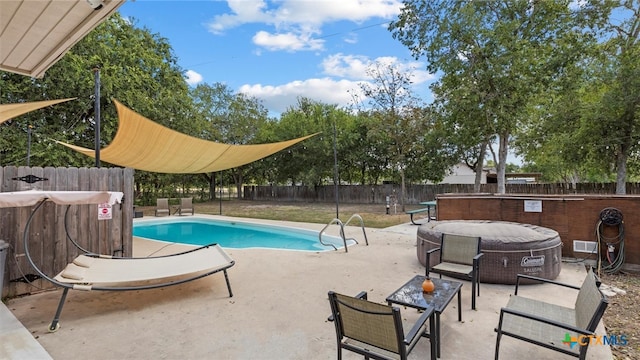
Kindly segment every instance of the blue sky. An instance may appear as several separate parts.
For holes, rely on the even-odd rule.
[[[278,114],[295,105],[299,96],[344,107],[352,103],[352,94],[361,92],[358,83],[371,80],[364,71],[374,63],[389,64],[413,73],[414,93],[428,103],[432,100],[428,86],[435,78],[426,71],[426,64],[412,58],[407,48],[393,38],[385,26],[400,12],[401,2],[396,0],[291,0],[269,1],[263,0],[187,1],[136,0],[125,2],[119,9],[121,16],[134,19],[134,24],[169,40],[180,65],[185,71],[185,81],[194,86],[199,83],[213,84],[217,82],[226,84],[233,90],[258,98],[272,114]]]

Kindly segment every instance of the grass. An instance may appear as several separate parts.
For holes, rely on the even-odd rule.
[[[280,202],[265,202],[234,199],[201,203],[194,203],[195,213],[200,214],[222,215],[236,217],[314,223],[326,224],[336,218],[336,203]],[[366,227],[373,228],[383,228],[409,222],[409,216],[403,212],[400,205],[389,209],[390,214],[386,214],[386,206],[382,204],[338,204],[338,213],[340,221],[347,222],[352,215],[357,214],[361,216]],[[143,211],[144,216],[154,216],[155,205],[145,207],[136,207],[136,211]],[[421,205],[407,205],[406,210],[421,208]],[[178,205],[171,205],[172,213],[176,211]],[[350,224],[359,225],[359,221],[353,220]]]

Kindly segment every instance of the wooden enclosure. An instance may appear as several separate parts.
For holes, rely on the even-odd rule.
[[[47,275],[54,276],[78,255],[78,251],[68,239],[65,227],[65,217],[69,236],[87,250],[102,254],[131,256],[132,246],[134,170],[127,168],[91,168],[15,167],[9,166],[0,169],[0,191],[7,192],[30,190],[73,191],[119,191],[124,193],[123,204],[112,207],[112,220],[98,220],[98,205],[73,206],[69,207],[46,203],[35,213],[30,228],[28,242],[29,252],[34,262]],[[48,281],[40,279],[26,258],[23,243],[23,231],[33,209],[29,206],[20,208],[0,208],[0,239],[10,244],[6,257],[6,265],[2,297],[27,294],[54,287]],[[29,184],[19,179],[27,177],[36,177],[47,179]]]
[[[437,196],[437,220],[496,220],[538,225],[556,230],[560,235],[563,244],[562,253],[565,257],[597,259],[595,255],[573,251],[574,240],[598,242],[602,238],[610,239],[610,243],[615,243],[615,251],[620,252],[620,245],[615,238],[622,232],[624,241],[623,248],[625,263],[635,269],[640,268],[640,219],[637,215],[640,211],[640,196],[636,195],[547,195],[513,194],[500,195],[496,194],[442,194]],[[614,208],[622,212],[623,222],[621,226],[608,226],[600,222],[600,213],[607,208]],[[603,236],[596,235],[599,228]]]

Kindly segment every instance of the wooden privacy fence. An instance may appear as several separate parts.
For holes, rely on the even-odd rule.
[[[119,191],[124,193],[123,204],[112,207],[112,220],[98,220],[98,205],[70,206],[66,218],[69,235],[84,248],[90,251],[103,254],[131,256],[132,244],[134,170],[129,168],[20,167],[8,166],[0,169],[0,191],[5,192],[21,191],[35,189],[49,191]],[[29,235],[29,252],[36,265],[47,274],[53,276],[63,269],[66,264],[78,255],[78,250],[68,241],[65,229],[65,215],[68,207],[46,202],[35,214],[31,224]],[[24,254],[23,231],[32,211],[30,207],[20,208],[0,208],[0,238],[9,244],[7,255],[2,297],[22,295],[54,287],[50,282],[38,278]],[[19,179],[36,177],[46,179],[30,184]]]
[[[243,196],[244,200],[267,201],[332,202],[336,201],[334,185],[312,186],[267,186],[244,186]],[[506,194],[568,195],[573,194],[591,194],[595,195],[608,194],[615,194],[615,183],[579,183],[574,185],[565,183],[550,183],[546,184],[506,184]],[[386,184],[382,185],[339,185],[338,198],[339,203],[360,203],[385,204],[388,196],[400,199],[401,186],[397,184]],[[406,204],[417,204],[423,201],[434,200],[437,194],[456,193],[474,193],[472,184],[430,184],[426,185],[406,185]],[[631,195],[640,194],[640,183],[626,183],[626,194]],[[481,184],[480,193],[492,194],[497,192],[497,184]]]

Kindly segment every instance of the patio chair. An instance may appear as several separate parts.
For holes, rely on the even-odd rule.
[[[596,329],[607,307],[608,303],[606,298],[599,289],[599,280],[590,268],[580,287],[562,283],[534,276],[518,274],[517,279],[515,293],[511,295],[506,306],[501,309],[498,326],[495,330],[497,334],[494,359],[498,360],[500,342],[502,335],[508,336],[569,355],[576,357],[582,360],[586,358],[587,350],[590,343],[597,343]],[[573,308],[562,306],[549,302],[525,297],[518,295],[518,287],[521,279],[533,280],[566,288],[578,290]],[[566,296],[559,292],[557,296]]]
[[[180,206],[178,209],[178,214],[181,215],[188,213],[189,213],[194,216],[194,209],[192,203],[192,198],[181,198]]]
[[[481,253],[481,238],[449,234],[443,234],[440,248],[428,250],[426,256],[426,275],[428,278],[431,272],[439,274],[440,278],[444,275],[458,278],[461,277],[471,280],[472,284],[472,309],[476,310],[476,288],[478,297],[480,295],[479,266],[480,257],[484,254]],[[432,267],[430,265],[430,254],[440,251],[440,263]]]
[[[436,359],[434,310],[433,306],[424,311],[409,332],[405,335],[399,308],[368,301],[366,292],[361,292],[354,297],[343,295],[330,291],[328,295],[332,313],[328,320],[334,322],[336,331],[338,351],[337,358],[342,360],[342,350],[345,349],[362,355],[367,359],[405,359],[420,339],[424,336],[428,336],[430,340],[431,359]],[[427,334],[426,327],[427,319],[431,331]]]
[[[169,202],[167,198],[158,198],[156,207],[155,211],[155,215],[156,217],[160,215],[165,215],[169,216],[170,214]]]

